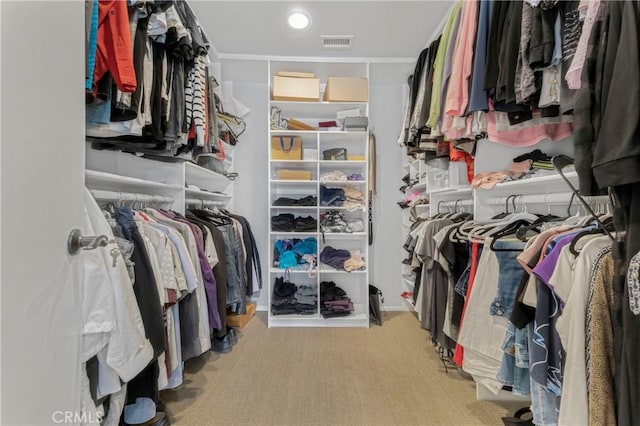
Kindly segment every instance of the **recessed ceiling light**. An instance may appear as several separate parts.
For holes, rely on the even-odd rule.
[[[291,28],[295,29],[300,30],[304,29],[308,27],[310,23],[310,17],[305,13],[300,11],[291,12],[288,16],[288,24]]]

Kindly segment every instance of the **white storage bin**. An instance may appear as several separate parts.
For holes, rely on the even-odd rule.
[[[469,186],[467,179],[467,167],[465,162],[451,162],[446,159],[436,159],[427,162],[427,187],[429,192],[440,191],[450,189],[456,189]]]
[[[432,192],[442,190],[449,188],[449,163],[448,159],[436,159],[427,162],[427,188],[429,192]]]
[[[467,164],[464,162],[449,162],[449,188],[455,188],[466,187],[470,185],[467,179]]]
[[[307,148],[303,148],[303,160],[318,160],[318,150],[316,149]]]

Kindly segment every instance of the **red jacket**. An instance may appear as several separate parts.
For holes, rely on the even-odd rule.
[[[99,0],[98,30],[95,68],[93,79],[94,83],[100,80],[107,71],[111,73],[119,90],[123,92],[134,92],[137,84],[133,60],[133,49],[130,32],[127,2],[123,0]]]

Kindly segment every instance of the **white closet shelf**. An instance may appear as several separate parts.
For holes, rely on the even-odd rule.
[[[332,186],[343,186],[355,184],[365,184],[368,182],[365,180],[360,180],[358,181],[319,181],[319,183],[325,186],[331,187]]]
[[[319,232],[299,232],[293,231],[289,232],[285,231],[271,231],[270,234],[272,236],[317,236]]]
[[[363,237],[369,235],[365,232],[341,233],[336,233],[326,232],[324,233],[325,239],[336,239],[345,238],[347,239],[353,237]]]
[[[227,201],[231,199],[231,195],[223,193],[216,193],[205,191],[188,188],[185,189],[186,198],[198,199],[218,201]]]
[[[183,188],[177,185],[172,185],[159,182],[130,177],[109,173],[92,170],[85,170],[85,185],[91,189],[95,189],[119,192],[124,192],[143,193],[154,192],[173,193],[177,191],[181,191]]]
[[[271,268],[269,272],[271,273],[278,274],[283,274],[287,271],[285,269],[275,268]],[[291,274],[297,273],[301,273],[308,274],[308,270],[306,269],[290,269],[288,272],[293,273]]]
[[[471,194],[472,192],[471,188],[469,187],[462,187],[458,188],[446,188],[427,192],[430,194],[439,194],[437,195],[446,194],[452,194],[450,195],[457,194]]]
[[[280,108],[285,118],[292,117],[298,119],[311,118],[324,118],[337,120],[337,113],[340,111],[358,108],[363,115],[367,113],[367,102],[337,102],[315,101],[283,101],[271,100],[269,105]]]
[[[278,210],[282,209],[283,210],[316,210],[318,206],[273,206],[272,204],[271,209]]]
[[[270,179],[270,183],[286,185],[287,184],[316,184],[319,182],[316,180],[288,180],[284,179],[282,180],[274,179]]]
[[[319,208],[322,210],[339,210],[358,211],[363,211],[365,210],[365,206],[358,207],[357,209],[353,210],[349,210],[349,208],[348,207],[340,206],[320,206]]]
[[[231,180],[222,174],[215,172],[190,162],[185,162],[185,182],[189,185],[194,185],[205,191],[225,193],[231,184]]]
[[[337,270],[327,266],[322,266],[317,270],[321,273],[326,274],[366,274],[366,269],[364,270],[360,270],[356,271],[348,272],[344,270]]]
[[[368,162],[364,160],[319,160],[321,161],[317,161],[322,165],[338,166],[343,165],[358,165],[365,164]]]
[[[298,165],[311,164],[315,165],[317,162],[317,160],[275,160],[271,159],[271,164],[279,166],[286,165]]]
[[[354,304],[354,311],[351,315],[343,317],[325,319],[320,314],[304,315],[292,314],[294,315],[275,315],[269,314],[269,323],[271,327],[360,327],[369,327],[369,312],[364,310],[364,305],[360,304]]]
[[[341,136],[350,135],[358,136],[360,137],[369,133],[366,131],[330,131],[308,130],[275,130],[271,129],[269,133],[273,136],[286,136],[291,135],[293,136],[301,134],[314,135],[320,134],[321,135],[343,135]]]
[[[556,188],[561,189],[561,192],[569,192],[570,190],[566,185],[560,174],[556,173],[541,176],[528,178],[505,182],[497,184],[494,188],[485,190],[480,189],[489,193],[495,190],[506,189],[510,190],[534,188]],[[578,175],[576,171],[565,172],[565,175],[568,179],[574,183],[577,183]],[[558,184],[562,184],[559,187]]]

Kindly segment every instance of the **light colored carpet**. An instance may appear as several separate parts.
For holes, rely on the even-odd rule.
[[[501,416],[510,415],[518,405],[475,400],[475,384],[462,378],[452,369],[447,373],[429,341],[427,332],[421,329],[412,313],[389,313],[383,326],[373,326],[369,329],[266,328],[266,313],[258,313],[247,326],[232,352],[221,356],[211,353],[186,363],[185,384],[179,389],[162,393],[172,424],[178,425],[475,425],[502,425]]]

